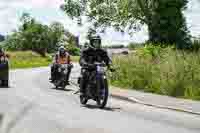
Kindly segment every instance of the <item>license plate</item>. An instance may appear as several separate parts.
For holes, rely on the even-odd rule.
[[[62,64],[63,69],[64,68],[67,68],[68,66],[68,64]]]

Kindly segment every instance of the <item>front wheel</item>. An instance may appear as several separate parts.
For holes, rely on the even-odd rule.
[[[97,104],[99,107],[100,108],[104,108],[106,106],[108,98],[109,93],[107,80],[105,79],[106,80],[102,80],[104,81],[100,83],[101,88],[100,89],[100,95],[97,99]]]
[[[63,82],[61,85],[61,89],[64,90],[65,90],[66,85],[67,84]]]
[[[87,104],[87,100],[88,101],[87,97],[80,95],[80,103],[83,105]]]

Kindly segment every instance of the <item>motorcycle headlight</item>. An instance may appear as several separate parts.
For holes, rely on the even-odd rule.
[[[61,67],[64,68],[68,68],[68,64],[62,64]]]
[[[61,68],[58,68],[58,72],[61,72]]]
[[[68,71],[66,70],[64,70],[64,74],[67,74]]]

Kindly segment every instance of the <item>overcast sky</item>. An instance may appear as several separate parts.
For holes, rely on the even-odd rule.
[[[74,34],[77,35],[81,34],[81,38],[82,42],[84,40],[84,36],[89,26],[89,24],[87,24],[82,27],[78,27],[75,22],[74,22],[67,17],[62,11],[60,11],[59,7],[63,2],[65,0],[0,0],[0,33],[3,34],[7,34],[11,32],[12,30],[16,29],[18,24],[19,24],[19,18],[24,11],[29,13],[39,21],[45,24],[49,24],[54,21],[58,21],[64,24],[65,28],[67,29]],[[125,34],[123,35],[111,29],[108,30],[106,34],[102,36],[104,41],[104,43],[111,43],[109,42],[117,43],[121,43],[133,41],[137,42],[141,42],[147,39],[148,38],[148,34],[146,28],[144,27],[141,31],[133,35],[133,37],[129,37],[129,35]],[[188,0],[190,1],[188,7],[188,9],[185,14],[187,19],[188,26],[193,36],[200,36],[200,2],[198,3],[199,0]]]

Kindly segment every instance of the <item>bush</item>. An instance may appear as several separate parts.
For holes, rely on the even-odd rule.
[[[50,56],[42,57],[38,54],[34,52],[30,51],[20,51],[14,52],[8,51],[10,52],[6,52],[10,57],[10,66],[12,69],[15,68],[31,68],[36,67],[47,66],[51,63],[51,59],[52,60]]]
[[[108,48],[119,49],[124,48],[126,47],[122,44],[116,44],[114,45],[107,45],[102,47],[104,48]]]
[[[72,46],[71,47],[67,47],[67,49],[70,54],[71,55],[75,56],[79,56],[80,54],[80,49],[76,47]]]
[[[132,43],[128,44],[129,51],[130,50],[135,50],[137,48],[143,47],[145,45],[141,43],[142,44],[136,43]]]
[[[115,56],[113,60],[115,65],[119,66],[119,70],[111,78],[111,83],[114,85],[127,88],[141,90],[149,92],[178,97],[188,98],[193,99],[200,100],[200,56],[198,53],[194,53],[186,51],[175,50],[171,48],[162,48],[158,46],[148,46],[140,49],[134,54],[126,56],[127,57],[121,56]]]

